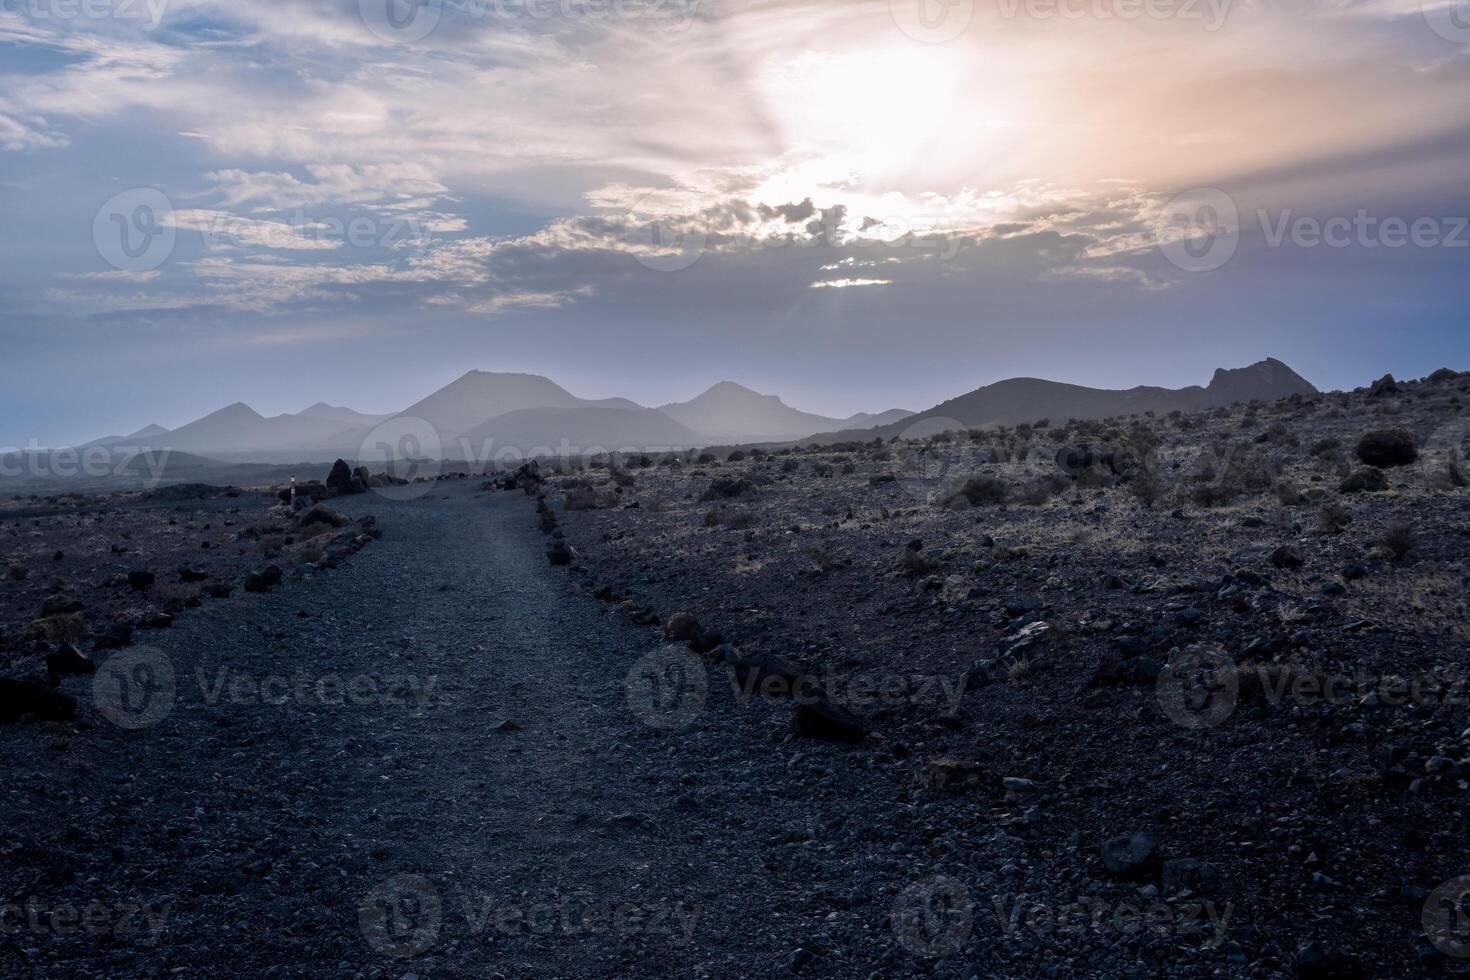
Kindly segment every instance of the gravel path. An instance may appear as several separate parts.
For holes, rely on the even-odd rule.
[[[331,574],[209,606],[103,666],[102,692],[125,676],[134,684],[130,699],[95,702],[84,684],[81,725],[9,726],[0,760],[17,777],[4,787],[0,867],[8,909],[0,936],[0,972],[68,976],[604,976],[1125,975],[1167,958],[1175,975],[1226,969],[1223,953],[1178,935],[1160,938],[1106,925],[1065,938],[1024,926],[1007,934],[994,910],[1029,880],[1051,882],[1041,901],[1060,905],[1089,889],[1054,860],[1054,844],[1015,837],[986,819],[987,800],[914,797],[909,764],[887,752],[791,740],[788,706],[735,697],[727,677],[663,655],[655,631],[633,627],[606,606],[571,593],[564,570],[548,566],[528,500],[446,482],[424,499],[399,504],[373,496],[337,502],[348,514],[376,513],[385,536]],[[894,908],[912,909],[909,928],[889,925]],[[153,700],[136,696],[151,670]]]

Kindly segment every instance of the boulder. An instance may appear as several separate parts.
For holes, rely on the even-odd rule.
[[[243,587],[245,591],[255,593],[266,593],[282,581],[283,573],[279,566],[271,564],[260,570],[249,574],[244,578]]]
[[[119,622],[108,625],[93,644],[94,651],[117,649],[127,646],[132,640],[134,629],[131,624]]]
[[[1343,494],[1353,494],[1363,492],[1383,492],[1389,490],[1389,482],[1382,470],[1371,467],[1362,467],[1355,471],[1342,481],[1339,486],[1339,492]]]
[[[64,643],[55,651],[47,655],[46,661],[48,674],[58,677],[76,676],[95,673],[96,664],[71,643]]]
[[[688,642],[697,638],[701,628],[697,618],[688,612],[678,612],[669,618],[664,627],[664,636],[666,640],[681,642]]]
[[[1350,956],[1334,945],[1319,940],[1303,945],[1297,952],[1294,967],[1294,976],[1301,980],[1361,980],[1365,975],[1362,964],[1355,958]]]
[[[1102,845],[1100,853],[1105,869],[1114,876],[1135,879],[1147,876],[1158,864],[1158,839],[1152,832],[1140,831],[1111,839]]]
[[[14,722],[28,714],[39,720],[65,721],[74,718],[76,706],[75,698],[31,681],[0,678],[0,722]]]
[[[129,585],[134,591],[141,592],[154,584],[156,580],[156,576],[151,571],[143,570],[133,570],[128,573],[127,580]]]
[[[323,524],[335,528],[346,527],[351,521],[348,517],[321,504],[311,507],[300,519],[300,527],[307,527],[317,524]]]
[[[798,704],[793,715],[793,731],[799,737],[849,744],[859,743],[866,737],[867,727],[862,719],[824,696],[815,700]]]
[[[1387,468],[1412,464],[1418,457],[1418,444],[1415,435],[1408,430],[1399,428],[1365,431],[1356,445],[1356,454],[1361,461],[1370,466],[1381,468]]]
[[[1372,383],[1368,394],[1368,398],[1380,398],[1400,394],[1400,387],[1391,373],[1389,373]]]
[[[565,566],[571,563],[573,556],[572,552],[564,541],[556,540],[548,548],[546,552],[549,563],[554,566]]]
[[[339,458],[333,465],[325,481],[327,489],[339,495],[346,495],[364,492],[362,488],[346,461]]]
[[[1302,567],[1305,563],[1305,558],[1300,548],[1294,545],[1287,544],[1279,547],[1272,552],[1270,560],[1275,567],[1285,569]]]
[[[178,568],[179,579],[183,583],[195,583],[203,581],[209,577],[209,573],[206,571],[197,567],[185,565]]]
[[[85,608],[84,603],[74,597],[61,593],[46,597],[42,604],[40,615],[44,617],[48,617],[79,612]]]

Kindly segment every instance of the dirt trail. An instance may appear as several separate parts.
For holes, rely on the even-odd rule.
[[[786,740],[786,708],[736,700],[724,676],[691,674],[678,703],[667,685],[629,700],[624,678],[660,645],[601,604],[569,594],[564,570],[548,567],[530,506],[519,494],[478,495],[466,484],[438,484],[428,498],[398,504],[374,496],[344,502],[344,511],[377,514],[386,535],[338,571],[261,596],[242,596],[194,613],[103,668],[104,691],[129,682],[128,699],[96,705],[83,684],[83,732],[41,725],[7,728],[0,758],[17,777],[4,789],[3,897],[26,910],[0,936],[0,973],[19,967],[50,975],[448,976],[781,975],[796,966],[812,974],[848,975],[934,966],[911,959],[886,923],[895,897],[948,855],[921,852],[922,822],[891,766],[877,769],[870,753]],[[106,926],[57,926],[90,905],[110,912]],[[698,705],[702,680],[707,703],[684,728],[654,726]],[[965,977],[971,969],[954,962],[936,971]]]

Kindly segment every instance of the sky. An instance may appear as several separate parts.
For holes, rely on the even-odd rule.
[[[376,413],[398,410],[470,369],[541,372],[584,398],[623,396],[650,405],[686,399],[728,378],[825,415],[928,406],[986,383],[1020,374],[1104,387],[1206,384],[1213,370],[1276,356],[1325,389],[1470,366],[1470,98],[1470,4],[1463,0],[745,0],[0,0],[0,447],[66,444],[157,423],[172,427],[238,400],[271,415],[322,401]]]

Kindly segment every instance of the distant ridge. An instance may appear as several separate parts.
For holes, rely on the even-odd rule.
[[[996,382],[944,402],[914,416],[875,429],[839,431],[821,434],[813,441],[830,442],[899,436],[911,431],[920,436],[956,423],[966,427],[1014,425],[1042,420],[1092,419],[1139,414],[1146,412],[1197,411],[1256,399],[1273,400],[1296,394],[1317,394],[1318,390],[1280,360],[1269,358],[1243,368],[1217,370],[1208,387],[1193,386],[1179,389],[1144,386],[1123,390],[1099,389],[1033,378],[1015,378]]]
[[[228,462],[297,463],[357,457],[376,426],[396,417],[427,423],[438,433],[443,457],[459,458],[467,442],[473,455],[504,448],[582,451],[592,449],[677,448],[764,443],[852,441],[925,434],[944,427],[1011,425],[1043,419],[1086,419],[1175,410],[1194,411],[1255,399],[1272,400],[1294,394],[1313,394],[1318,390],[1281,361],[1269,358],[1243,368],[1217,370],[1208,386],[1177,389],[1143,386],[1125,390],[1098,389],[1033,378],[1014,378],[987,385],[916,414],[900,409],[835,419],[795,409],[775,395],[763,394],[731,381],[719,382],[691,400],[649,409],[624,398],[582,399],[542,375],[471,370],[398,413],[376,416],[319,401],[298,413],[266,417],[239,401],[171,431],[152,425],[130,436],[114,436],[88,445],[150,450],[167,449]]]

